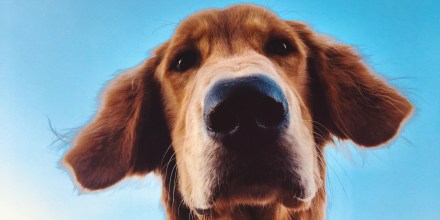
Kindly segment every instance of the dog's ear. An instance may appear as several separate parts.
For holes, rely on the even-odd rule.
[[[154,75],[156,68],[160,62],[163,46],[156,51],[156,55],[147,60],[137,67],[119,75],[116,79],[112,80],[104,92],[100,109],[93,120],[80,131],[73,143],[73,147],[64,157],[64,164],[71,169],[78,183],[83,187],[90,190],[95,190],[105,188],[119,181],[127,175],[138,174],[143,174],[157,169],[164,154],[170,142],[169,134],[163,114],[162,103],[159,86]]]
[[[288,22],[295,30],[308,48],[308,71],[310,75],[310,81],[312,101],[311,103],[314,120],[323,127],[341,139],[350,139],[357,144],[366,147],[376,146],[384,144],[396,136],[401,126],[412,113],[413,108],[410,102],[397,91],[376,75],[366,66],[361,57],[349,46],[335,43],[315,33],[302,23],[296,22]]]

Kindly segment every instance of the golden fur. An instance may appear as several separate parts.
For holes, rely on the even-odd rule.
[[[335,137],[352,141],[359,146],[372,147],[386,144],[397,135],[401,126],[412,113],[413,107],[407,99],[372,72],[351,47],[333,42],[311,30],[307,25],[296,21],[284,21],[266,9],[250,5],[237,5],[221,10],[206,10],[193,15],[180,24],[172,38],[157,48],[152,56],[137,67],[122,74],[112,81],[104,93],[102,106],[92,122],[82,129],[76,138],[72,149],[65,155],[64,164],[71,169],[77,181],[84,189],[95,190],[106,188],[131,175],[143,175],[152,171],[161,176],[163,181],[163,199],[168,219],[325,219],[326,196],[325,185],[326,166],[323,153],[325,145]],[[284,189],[268,187],[264,188],[226,184],[228,194],[220,195],[215,201],[211,201],[216,184],[227,176],[222,169],[229,169],[222,160],[227,154],[202,131],[202,101],[211,85],[219,80],[249,75],[256,72],[266,74],[281,87],[289,104],[291,123],[279,146],[296,157],[285,157],[285,161],[295,160],[299,166],[285,169],[296,173],[306,196],[302,199],[286,202]],[[170,68],[178,55],[189,48],[198,51],[201,58],[194,67],[182,72],[177,72]],[[264,51],[265,44],[273,37],[287,39],[296,51],[288,56],[271,56]],[[202,215],[195,212],[196,208],[210,208],[209,214]],[[258,191],[260,196],[252,195]]]

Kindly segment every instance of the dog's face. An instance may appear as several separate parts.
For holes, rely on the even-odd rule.
[[[318,156],[314,145],[311,115],[305,103],[307,95],[306,47],[294,30],[289,24],[260,8],[237,7],[224,11],[213,10],[194,15],[182,23],[171,40],[164,56],[164,61],[158,68],[158,78],[162,88],[167,118],[172,119],[168,120],[179,173],[179,189],[187,205],[200,209],[208,209],[214,205],[218,206],[224,203],[228,206],[237,204],[264,205],[275,202],[296,206],[300,202],[310,202],[320,181],[317,162]]]
[[[94,121],[79,133],[72,150],[66,155],[66,163],[72,168],[79,183],[87,189],[100,189],[111,185],[130,174],[144,173],[155,170],[164,176],[177,175],[170,188],[176,187],[185,205],[190,209],[202,213],[206,210],[228,208],[239,206],[266,206],[278,204],[293,210],[307,209],[320,189],[324,189],[325,171],[323,146],[333,135],[342,139],[349,139],[362,146],[377,146],[385,143],[396,135],[403,121],[411,114],[412,105],[395,90],[372,74],[356,53],[346,46],[333,43],[316,34],[301,23],[282,20],[268,10],[255,6],[239,5],[222,10],[209,10],[193,15],[180,24],[172,38],[157,49],[154,56],[136,68],[114,80],[105,94],[103,106]],[[171,162],[177,167],[168,168]]]

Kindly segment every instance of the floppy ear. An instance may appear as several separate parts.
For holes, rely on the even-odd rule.
[[[357,144],[365,147],[376,146],[386,143],[397,135],[399,129],[406,120],[411,115],[413,108],[410,102],[397,91],[376,75],[366,66],[361,57],[350,46],[334,43],[311,31],[306,25],[296,22],[288,22],[293,26],[309,49],[308,68],[311,80],[312,106],[314,119],[333,134],[342,139],[350,139]]]
[[[81,130],[74,141],[73,148],[65,155],[64,162],[73,172],[77,180],[82,187],[92,190],[101,189],[116,183],[127,175],[150,172],[158,168],[161,159],[170,142],[169,133],[164,119],[160,94],[160,89],[154,77],[155,70],[160,61],[160,56],[155,56],[146,61],[139,66],[120,75],[109,84],[103,95],[102,106],[93,120]]]

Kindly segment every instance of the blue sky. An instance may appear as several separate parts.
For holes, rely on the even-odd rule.
[[[45,0],[35,1],[13,0],[0,0],[0,213],[0,219],[82,219],[164,219],[160,201],[160,182],[153,176],[140,179],[130,179],[107,191],[89,194],[80,194],[74,187],[68,174],[58,166],[58,162],[68,147],[62,148],[60,143],[50,145],[56,138],[49,129],[48,118],[59,132],[66,133],[76,130],[89,120],[97,108],[99,93],[105,84],[122,70],[134,66],[148,56],[150,50],[171,36],[176,25],[189,14],[205,8],[227,6],[238,1],[127,1]],[[283,18],[304,21],[320,32],[332,35],[339,41],[356,46],[366,58],[367,63],[410,98],[417,109],[414,115],[402,132],[399,138],[386,147],[372,150],[360,150],[347,143],[327,148],[329,201],[327,211],[328,219],[338,220],[363,219],[421,219],[432,220],[440,218],[440,148],[438,138],[440,127],[440,39],[440,4],[436,1],[410,1],[406,0],[392,1],[295,1],[265,0],[251,2],[271,8]]]

